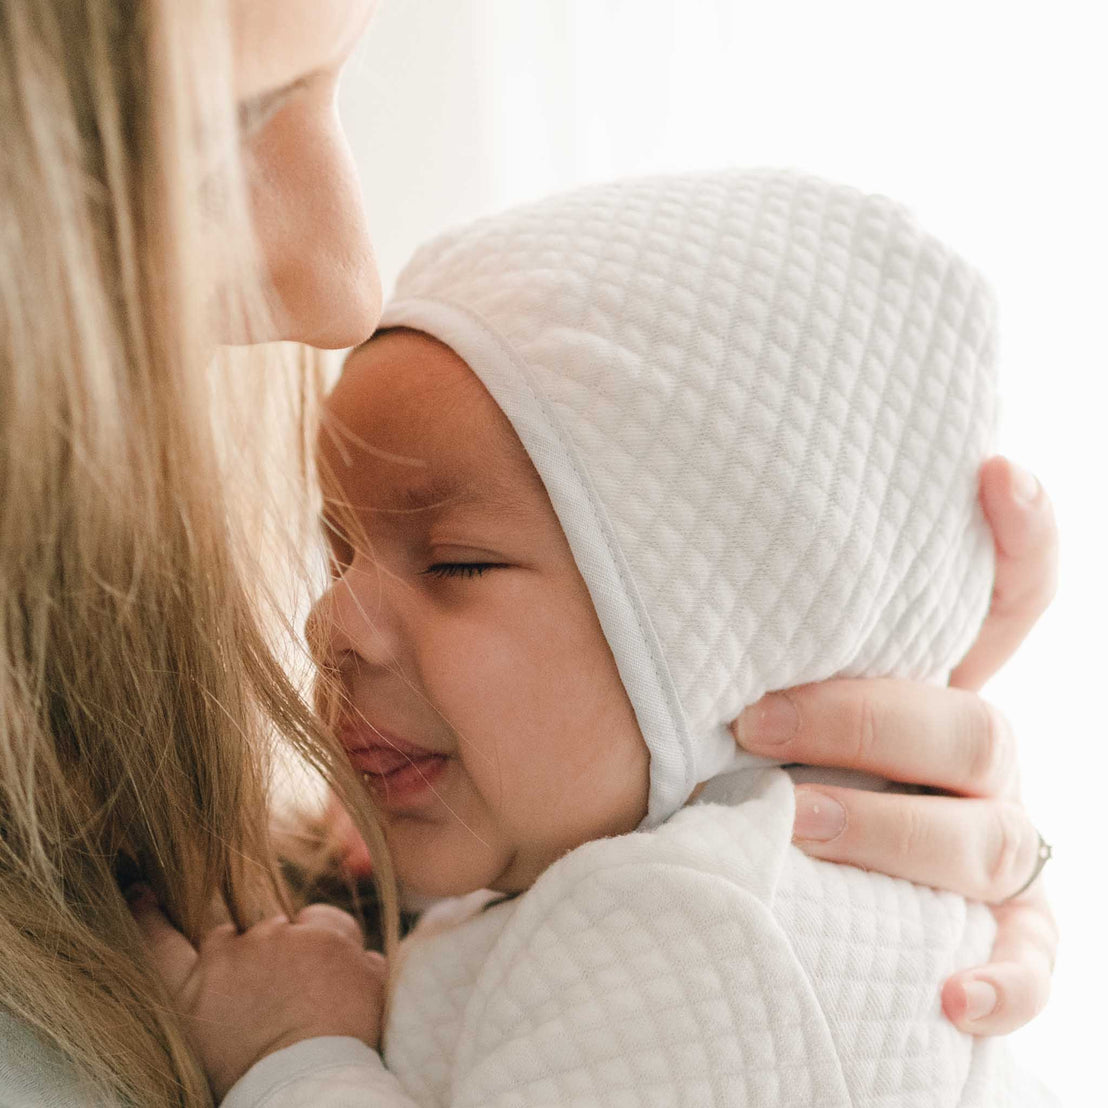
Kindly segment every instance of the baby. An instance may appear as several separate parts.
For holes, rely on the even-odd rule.
[[[315,616],[346,697],[342,740],[379,801],[399,877],[411,891],[452,900],[432,911],[404,946],[385,1036],[385,1061],[413,1103],[429,1106],[981,1105],[1048,1102],[1014,1075],[1001,1043],[964,1036],[941,1016],[939,990],[948,973],[986,958],[993,938],[990,912],[952,895],[810,858],[791,845],[794,787],[787,770],[737,751],[725,724],[768,691],[844,674],[943,680],[973,640],[990,601],[992,542],[976,505],[976,472],[988,449],[994,412],[992,300],[977,274],[887,200],[790,172],[758,171],[660,177],[593,187],[487,219],[430,243],[408,265],[378,337],[354,353],[330,400],[321,451],[336,577]]]

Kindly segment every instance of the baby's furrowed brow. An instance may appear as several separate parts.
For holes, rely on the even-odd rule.
[[[469,506],[485,502],[490,499],[488,490],[468,481],[458,480],[445,475],[438,475],[399,487],[389,499],[386,507],[398,511],[432,511]]]
[[[438,477],[397,489],[379,509],[389,514],[438,516],[457,511],[470,511],[498,516],[534,520],[537,508],[534,499],[520,491],[498,482],[474,482],[456,481],[448,477]]]
[[[451,480],[447,478],[440,477],[432,480],[406,486],[395,500],[393,506],[395,511],[431,511],[449,507],[459,507],[468,505],[482,499],[479,491],[472,486]]]

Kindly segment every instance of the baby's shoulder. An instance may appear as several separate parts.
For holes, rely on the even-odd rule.
[[[506,898],[485,890],[441,902],[426,910],[415,930],[401,943],[393,973],[387,1025],[384,1034],[383,1052],[386,1064],[414,1100],[421,1105],[447,1104],[456,1047],[463,1025],[465,1013],[479,979],[517,905],[519,898]]]
[[[531,957],[575,945],[595,943],[597,933],[615,928],[628,934],[666,916],[694,927],[693,916],[726,912],[735,920],[751,909],[762,915],[785,865],[793,818],[793,791],[787,776],[775,768],[748,775],[723,803],[699,803],[683,809],[660,827],[588,842],[566,854],[543,873],[531,889],[513,898],[482,892],[444,902],[429,910],[411,936],[402,944],[393,1017],[407,1013],[415,1022],[426,1020],[454,1027],[479,980],[493,967],[511,965],[523,950]]]
[[[658,827],[587,843],[564,856],[544,873],[524,899],[553,901],[582,886],[598,888],[613,881],[647,880],[655,895],[669,885],[685,886],[694,874],[736,887],[764,902],[770,898],[788,856],[795,808],[794,791],[787,775],[778,768],[770,768],[738,774],[727,791],[714,793],[684,808]]]

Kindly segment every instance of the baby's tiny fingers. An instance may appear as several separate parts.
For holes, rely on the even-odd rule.
[[[298,913],[294,921],[295,925],[309,926],[332,931],[360,946],[364,945],[364,936],[361,926],[353,916],[332,905],[321,903],[316,903],[307,906]]]
[[[199,960],[197,951],[183,934],[172,925],[159,906],[153,894],[147,890],[131,900],[131,910],[145,941],[148,958],[173,995],[181,991]]]
[[[330,835],[338,854],[339,867],[347,874],[356,878],[366,877],[372,873],[373,865],[369,850],[349,815],[333,793],[329,797],[324,816],[324,823],[329,827]]]
[[[1040,840],[1021,806],[1006,801],[873,792],[819,785],[798,787],[794,842],[807,853],[820,859],[854,865],[991,903],[1000,902],[1024,885],[1037,865]]]

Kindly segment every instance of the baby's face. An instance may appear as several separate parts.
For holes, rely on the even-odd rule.
[[[521,891],[564,852],[588,840],[633,830],[647,812],[648,754],[587,592],[541,481],[507,420],[473,373],[447,348],[424,335],[396,330],[355,351],[329,401],[319,450],[336,577],[311,616],[310,635],[324,665],[339,677],[347,702],[340,724],[343,741],[381,808],[399,876],[409,888],[431,895],[450,895],[481,888]]]

